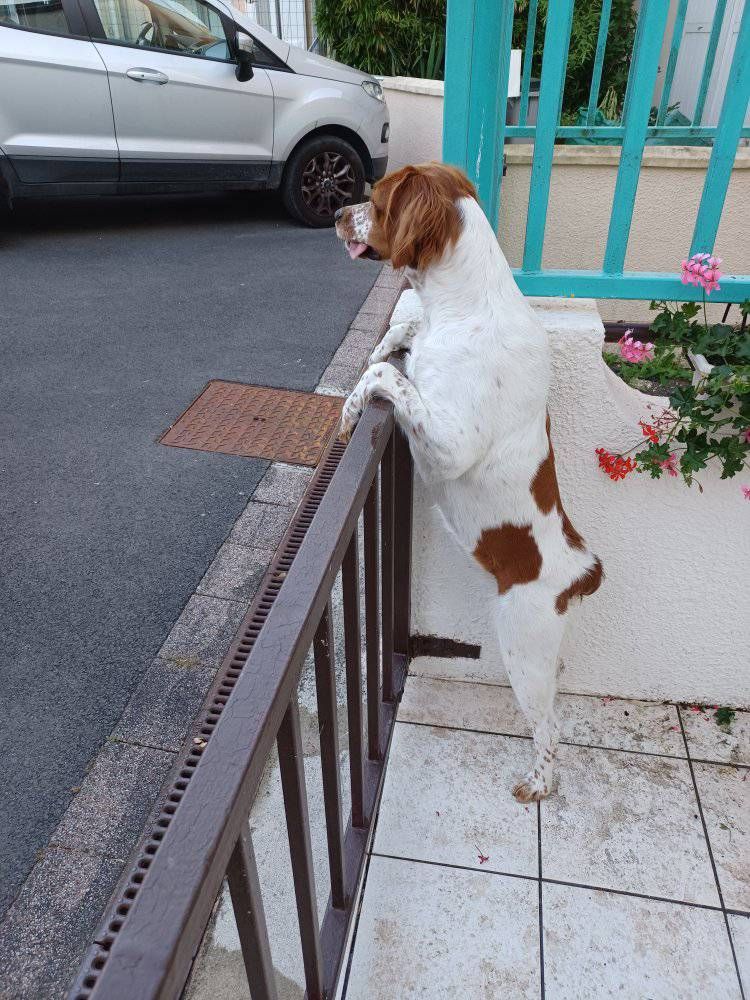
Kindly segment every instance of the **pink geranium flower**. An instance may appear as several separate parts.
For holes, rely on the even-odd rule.
[[[676,465],[677,457],[676,453],[671,453],[668,458],[663,461],[659,462],[659,464],[663,470],[667,472],[671,477],[678,477],[678,470]]]
[[[618,342],[621,355],[626,361],[633,363],[640,363],[645,360],[649,360],[653,358],[654,343],[648,343],[644,344],[640,341],[634,340],[632,336],[632,330],[628,330]]]
[[[708,295],[714,290],[720,290],[719,280],[723,276],[719,269],[722,260],[707,253],[697,253],[688,259],[681,262],[681,280],[683,284],[691,284],[702,287]]]
[[[750,500],[750,485],[742,485],[741,488],[743,495],[746,500]]]

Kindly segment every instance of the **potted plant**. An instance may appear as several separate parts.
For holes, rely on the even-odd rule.
[[[652,302],[650,307],[660,310],[651,325],[655,343],[636,341],[629,330],[618,343],[619,353],[604,356],[611,368],[630,385],[658,391],[668,396],[668,406],[648,406],[652,412],[647,420],[640,420],[640,439],[626,452],[614,453],[604,448],[595,449],[601,469],[615,481],[634,473],[647,473],[653,478],[681,476],[685,483],[703,489],[697,475],[710,464],[721,466],[721,478],[730,478],[750,468],[750,339],[747,328],[750,300],[740,304],[741,322],[738,326],[707,321],[706,297],[719,286],[721,261],[705,252],[682,262],[682,282],[694,284],[703,289],[703,304]],[[742,494],[750,501],[750,485],[742,485]]]

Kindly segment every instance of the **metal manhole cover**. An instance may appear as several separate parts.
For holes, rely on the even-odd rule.
[[[164,445],[250,457],[262,458],[295,464],[316,466],[336,426],[340,416],[343,400],[337,397],[215,380],[210,382],[198,397],[160,440]]]

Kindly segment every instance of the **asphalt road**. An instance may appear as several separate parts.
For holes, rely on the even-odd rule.
[[[267,466],[264,462],[163,447],[156,440],[212,377],[312,390],[377,276],[377,265],[352,268],[332,232],[303,229],[289,221],[273,197],[219,196],[40,203],[22,208],[0,226],[0,771],[3,821],[0,825],[0,918],[65,810],[90,761],[111,732],[128,699]]]

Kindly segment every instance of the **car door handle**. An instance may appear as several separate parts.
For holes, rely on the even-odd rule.
[[[137,82],[147,82],[162,85],[168,83],[169,79],[167,75],[159,71],[147,68],[132,68],[127,71],[125,75],[129,78]]]

